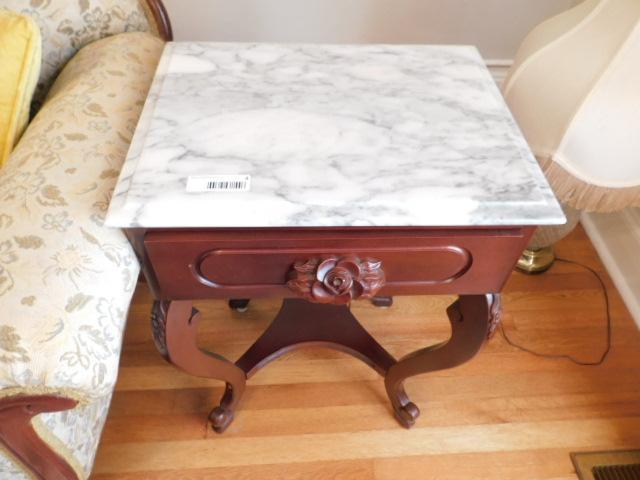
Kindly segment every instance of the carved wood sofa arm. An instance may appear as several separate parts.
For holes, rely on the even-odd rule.
[[[0,442],[14,459],[25,465],[29,465],[32,475],[44,480],[74,480],[79,478],[77,472],[64,457],[57,452],[44,440],[39,436],[33,423],[34,417],[42,413],[63,411],[73,408],[77,405],[77,401],[66,397],[53,395],[16,395],[0,398]],[[0,474],[3,468],[0,464]]]

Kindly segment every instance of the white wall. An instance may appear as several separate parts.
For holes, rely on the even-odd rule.
[[[477,45],[486,59],[511,59],[524,35],[540,21],[575,4],[577,0],[164,0],[173,23],[176,40],[249,41],[358,43],[460,43]]]

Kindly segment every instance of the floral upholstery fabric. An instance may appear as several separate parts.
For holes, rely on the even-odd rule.
[[[61,453],[76,470],[81,478],[88,478],[91,472],[100,439],[101,433],[105,423],[111,401],[112,393],[90,401],[68,411],[42,414],[33,420],[39,424],[35,427],[38,432],[46,432],[42,437],[46,438],[51,434],[55,439],[55,443],[63,449]]]
[[[33,18],[39,26],[43,41],[41,74],[34,96],[34,108],[39,108],[49,88],[63,67],[79,49],[91,42],[117,33],[138,31],[149,32],[154,30],[146,15],[144,7],[140,0],[0,0],[0,7],[27,14]]]
[[[10,459],[7,455],[2,455],[4,453],[0,445],[0,480],[31,480],[32,476],[31,476],[26,472],[16,463]]]
[[[75,461],[88,475],[116,379],[123,331],[128,308],[139,271],[137,260],[123,232],[103,227],[107,208],[163,47],[161,39],[145,33],[125,33],[95,42],[85,47],[69,62],[54,85],[42,109],[30,125],[0,173],[0,396],[13,391],[31,392],[58,391],[81,400],[81,406],[71,411],[39,416],[38,420],[68,448]],[[4,478],[0,460],[0,479]]]

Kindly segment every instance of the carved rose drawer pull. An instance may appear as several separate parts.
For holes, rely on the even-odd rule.
[[[369,258],[362,260],[354,256],[337,257],[333,256],[324,258],[315,258],[296,262],[289,273],[287,285],[292,291],[308,300],[319,303],[345,304],[359,298],[371,298],[384,286],[385,278],[381,261]]]

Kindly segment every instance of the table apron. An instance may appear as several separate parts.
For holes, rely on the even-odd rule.
[[[164,300],[234,298],[294,297],[295,293],[287,286],[287,279],[294,263],[317,259],[353,257],[381,261],[386,283],[377,295],[384,296],[437,294],[472,294],[495,293],[500,291],[533,232],[533,226],[489,229],[445,228],[384,230],[314,229],[224,230],[147,230],[134,233],[140,240],[134,243],[145,266],[144,270],[158,297]]]

